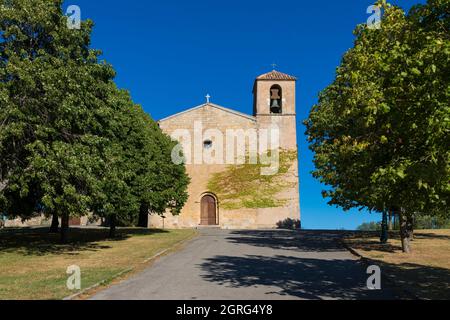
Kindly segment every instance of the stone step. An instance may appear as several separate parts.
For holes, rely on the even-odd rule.
[[[220,229],[222,228],[218,225],[200,225],[195,228],[197,229]]]

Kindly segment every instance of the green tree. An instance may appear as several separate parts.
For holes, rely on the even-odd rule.
[[[168,211],[172,214],[178,215],[186,202],[188,198],[187,188],[190,181],[183,164],[175,164],[172,159],[172,150],[177,146],[178,142],[173,141],[169,136],[162,132],[158,125],[148,115],[141,111],[139,117],[143,128],[145,128],[143,147],[138,149],[138,156],[135,161],[137,166],[136,177],[133,185],[133,189],[139,200],[140,206],[140,210],[138,222],[141,227],[146,227],[148,223],[148,213],[163,215]]]
[[[126,221],[132,220],[138,209],[138,200],[132,191],[131,182],[136,178],[135,173],[135,153],[136,145],[142,135],[142,125],[137,121],[135,108],[126,92],[118,90],[113,83],[111,84],[108,96],[108,103],[110,106],[109,114],[103,126],[103,137],[108,141],[100,148],[98,156],[98,162],[92,167],[93,173],[97,178],[92,192],[90,208],[97,217],[101,217],[108,221],[110,228],[110,236],[114,237],[117,224],[123,225],[127,225]]]
[[[61,216],[62,221],[61,236],[65,240],[70,216],[82,215],[86,210],[89,200],[89,185],[93,182],[90,167],[95,159],[91,156],[102,142],[99,136],[105,111],[108,107],[104,100],[107,86],[114,76],[114,72],[109,65],[97,62],[100,52],[89,49],[92,22],[84,21],[80,30],[69,29],[61,8],[62,1],[34,1],[18,0],[1,5],[0,30],[2,38],[0,44],[1,70],[0,76],[1,124],[0,149],[3,187],[1,199],[2,209],[14,215],[28,216],[33,208],[40,207],[48,214]],[[25,210],[17,210],[17,204],[23,201],[31,203]]]
[[[385,208],[398,208],[401,214],[401,237],[404,252],[410,252],[409,240],[412,235],[413,216],[423,213],[447,212],[450,199],[450,91],[449,83],[450,65],[449,0],[429,0],[427,4],[414,6],[407,15],[399,8],[382,1],[377,2],[384,12],[380,29],[372,29],[362,24],[355,29],[356,38],[354,46],[344,56],[333,83],[320,94],[319,103],[313,107],[306,124],[311,148],[315,153],[314,161],[316,168],[312,175],[330,187],[322,193],[330,199],[329,204],[341,206],[346,210],[354,207],[365,208],[374,211],[381,211]]]
[[[431,216],[423,215],[421,216],[417,216],[414,221],[414,227],[417,229],[446,229],[450,228],[450,216],[445,217],[441,216]]]
[[[367,223],[362,223],[359,227],[358,225],[357,230],[362,231],[381,231],[381,224],[376,222],[369,222]]]
[[[62,219],[61,238],[65,242],[70,217],[85,215],[89,210],[110,221],[112,237],[115,230],[116,222],[136,220],[141,206],[146,206],[153,212],[162,214],[167,208],[179,213],[187,198],[186,190],[188,182],[184,167],[173,164],[169,155],[174,144],[169,137],[163,134],[155,122],[138,106],[134,105],[126,92],[118,90],[113,82],[115,72],[110,65],[99,60],[100,51],[89,48],[92,25],[90,20],[82,22],[81,29],[69,29],[61,8],[63,0],[17,0],[1,6],[0,20],[0,212],[5,212],[12,216],[27,218],[40,211],[53,217],[53,227],[57,227],[58,217]]]
[[[171,157],[172,149],[176,145],[141,108],[133,103],[127,92],[118,90],[113,85],[109,98],[109,103],[113,111],[105,132],[110,143],[103,148],[100,161],[102,165],[96,167],[98,177],[93,198],[92,210],[97,216],[105,218],[109,221],[110,229],[110,236],[114,238],[116,225],[136,225],[140,219],[140,226],[147,227],[147,222],[148,213],[163,214],[167,210],[171,210],[175,214],[179,213],[187,199],[187,188],[189,181],[183,165],[177,165],[173,163]]]

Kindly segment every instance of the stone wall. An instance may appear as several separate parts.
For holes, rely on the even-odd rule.
[[[298,163],[296,159],[285,178],[296,186],[283,191],[279,196],[289,200],[284,206],[277,208],[246,208],[234,210],[225,210],[220,207],[220,199],[218,199],[218,226],[225,229],[250,229],[275,228],[277,222],[282,221],[288,218],[299,220],[300,216],[298,184]],[[212,129],[221,131],[224,137],[227,129],[258,129],[267,125],[270,118],[266,117],[262,120],[257,117],[248,116],[226,111],[209,104],[174,116],[160,122],[160,128],[170,136],[177,130],[183,129],[188,131],[193,138],[194,134],[194,122],[202,121],[203,138],[212,140],[213,146],[223,142],[225,151],[226,141],[219,141],[213,136],[208,136],[208,130]],[[162,228],[164,223],[164,228],[195,228],[200,226],[200,201],[205,194],[209,194],[208,183],[213,174],[224,171],[228,166],[227,164],[197,164],[194,160],[195,147],[193,141],[185,141],[179,139],[187,155],[191,155],[192,163],[186,165],[187,172],[191,179],[188,189],[189,199],[179,216],[174,216],[170,213],[166,213],[164,219],[156,215],[150,215],[149,222],[149,227]],[[295,116],[285,118],[279,117],[275,120],[280,126],[282,138],[285,142],[284,147],[292,150],[296,149]],[[197,147],[203,148],[202,141],[197,141]],[[222,158],[227,159],[226,151]]]
[[[5,221],[4,227],[11,228],[31,227],[46,226],[50,226],[51,224],[51,218],[48,218],[43,215],[27,220],[23,221],[20,218],[8,220]],[[87,225],[95,226],[99,226],[101,225],[101,221],[90,222],[88,216],[84,216],[80,218],[80,226],[89,226]],[[59,219],[60,225],[61,223],[61,219]]]
[[[7,227],[17,227],[15,228],[24,227],[43,226],[50,225],[52,221],[48,219],[43,216],[39,216],[31,219],[30,220],[22,221],[22,219],[18,218],[19,219],[6,220],[4,226]]]

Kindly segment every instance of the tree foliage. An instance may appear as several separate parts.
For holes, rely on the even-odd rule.
[[[379,211],[385,208],[402,208],[405,217],[411,217],[415,214],[445,212],[450,202],[450,53],[450,2],[446,0],[430,0],[424,5],[415,5],[407,15],[402,9],[381,1],[377,2],[384,12],[380,29],[371,29],[364,25],[358,26],[355,31],[356,40],[353,47],[344,56],[333,83],[320,94],[319,103],[313,107],[306,123],[311,148],[315,153],[314,161],[316,169],[312,174],[329,187],[324,193],[331,205],[338,205],[347,210],[356,207]]]
[[[381,229],[382,227],[380,222],[365,222],[358,226],[357,229],[359,231],[381,231]]]
[[[133,103],[127,92],[119,90],[114,83],[115,72],[111,65],[99,59],[101,52],[90,48],[90,37],[93,25],[92,21],[83,21],[80,29],[69,29],[62,11],[62,0],[17,0],[2,4],[0,14],[0,210],[11,216],[26,218],[40,212],[61,217],[63,235],[68,226],[68,218],[80,216],[90,211],[102,217],[134,220],[142,203],[159,215],[168,208],[178,212],[187,200],[186,189],[188,182],[183,166],[174,166],[169,157],[173,143],[141,108]]]

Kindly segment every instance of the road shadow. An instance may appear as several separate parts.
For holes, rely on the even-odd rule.
[[[233,287],[272,286],[278,289],[276,293],[304,299],[389,299],[397,298],[410,299],[450,299],[450,270],[441,268],[408,263],[392,264],[376,260],[367,260],[366,264],[354,260],[338,259],[327,259],[327,253],[346,251],[342,245],[342,238],[355,238],[351,248],[370,250],[372,246],[375,250],[387,252],[401,252],[401,246],[391,244],[381,245],[378,239],[380,232],[328,231],[253,230],[231,231],[226,240],[238,245],[242,244],[279,250],[291,250],[298,252],[325,254],[317,258],[290,256],[284,251],[273,257],[251,255],[243,257],[227,256],[215,256],[201,265],[206,280]],[[368,276],[365,272],[366,267],[371,264],[380,266],[386,291],[373,291],[365,289]],[[416,239],[431,238],[445,240],[447,236],[428,233],[416,233]],[[392,239],[398,238],[398,233],[394,231],[389,234]]]
[[[245,244],[259,247],[263,247],[275,249],[291,250],[307,252],[331,252],[346,251],[346,250],[339,241],[346,233],[338,231],[318,232],[314,231],[292,230],[241,230],[237,231],[232,231],[227,238],[228,241],[238,244]]]
[[[366,282],[368,277],[362,264],[350,258],[336,259],[334,253],[347,252],[340,240],[349,232],[337,231],[329,231],[325,232],[297,230],[232,230],[225,240],[237,245],[247,245],[275,250],[273,256],[254,255],[238,256],[216,256],[206,260],[200,267],[203,272],[203,278],[208,281],[235,288],[243,287],[262,286],[268,287],[268,294],[276,294],[281,296],[315,300],[326,299],[389,299],[394,298],[390,292],[368,290]],[[308,253],[309,257],[299,257],[298,253]],[[289,255],[288,251],[293,251],[293,256]],[[309,253],[316,253],[313,258]]]
[[[254,255],[249,255],[244,257],[226,256],[217,256],[209,259],[200,266],[205,274],[201,275],[205,280],[217,283],[221,285],[234,288],[260,286],[269,286],[267,295],[273,294],[304,299],[320,300],[325,299],[342,299],[347,300],[360,299],[364,300],[375,299],[394,299],[390,292],[368,290],[366,286],[366,276],[359,264],[353,260],[330,260],[302,258],[280,255],[271,257]]]
[[[68,236],[68,241],[62,245],[59,234],[50,234],[47,226],[40,228],[11,228],[0,230],[0,252],[14,253],[24,255],[30,255],[43,256],[49,254],[60,254],[77,255],[82,251],[94,251],[111,248],[107,243],[111,241],[123,241],[133,236],[142,236],[167,232],[168,231],[157,229],[129,228],[118,228],[116,232],[116,237],[112,239],[109,236],[109,229],[105,228],[70,228]]]

